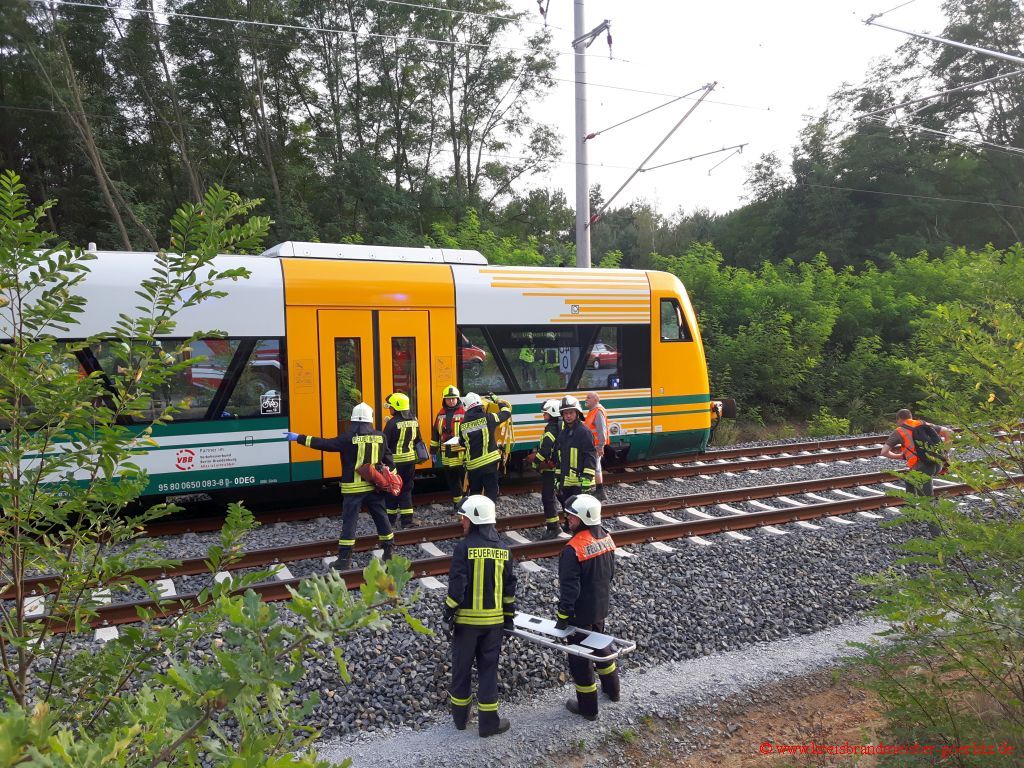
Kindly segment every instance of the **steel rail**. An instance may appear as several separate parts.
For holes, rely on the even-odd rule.
[[[633,462],[624,467],[605,470],[605,482],[609,484],[630,483],[675,476],[683,477],[704,474],[716,474],[735,470],[740,471],[760,468],[750,462],[759,460],[741,461],[747,457],[761,456],[778,459],[777,463],[767,465],[779,467],[850,458],[866,458],[878,454],[874,449],[863,448],[859,451],[836,449],[879,445],[885,437],[870,436],[839,438],[776,446],[736,448],[678,457],[668,460]],[[146,526],[147,535],[155,537],[220,530],[222,518],[212,517],[192,520],[162,520]],[[327,517],[337,516],[340,511],[338,503],[313,505],[257,514],[257,519],[263,524],[300,521],[322,516]],[[505,495],[516,495],[538,491],[541,485],[535,479],[530,481],[504,484],[501,491]],[[414,495],[414,502],[419,505],[448,502],[450,497],[446,491]],[[817,459],[796,455],[781,457],[777,455],[782,453],[820,451],[827,450],[837,452],[813,454]],[[728,459],[741,460],[729,464]]]
[[[873,496],[819,504],[652,526],[616,531],[614,537],[618,545],[625,546],[663,541],[791,523],[903,505],[906,500],[890,496]],[[148,618],[166,618],[188,611],[205,609],[197,593],[154,601],[127,602],[98,607],[95,616],[87,621],[78,623],[66,617],[50,614],[42,616],[39,620],[48,622],[53,633],[73,632],[86,624],[94,628],[140,622],[139,612],[144,611]],[[565,539],[554,539],[513,545],[511,549],[514,560],[533,560],[558,556],[565,545]],[[286,600],[303,579],[294,578],[289,580],[270,582],[250,586],[239,593],[252,589],[265,602]],[[450,564],[449,555],[413,560],[410,566],[414,577],[447,575]],[[938,496],[959,496],[977,491],[970,486],[962,483],[943,487],[937,490]],[[356,588],[362,584],[362,572],[357,568],[339,573],[349,588]],[[1017,477],[1011,481],[1019,485],[1023,478]]]
[[[688,494],[602,505],[602,517],[608,518],[667,511],[688,507],[700,507],[881,483],[897,476],[889,473],[865,473],[861,474],[776,484]],[[337,538],[330,538],[279,547],[250,550],[224,569],[231,570],[262,567],[334,555],[337,550]],[[117,580],[103,585],[108,587],[126,583],[134,579],[152,580],[206,574],[209,569],[205,558],[193,558],[165,568],[141,568],[126,573]],[[456,539],[463,535],[460,522],[394,531],[395,546],[411,546],[423,543]],[[499,518],[496,525],[499,531],[521,530],[544,527],[545,513],[537,512]],[[23,579],[23,592],[31,596],[44,596],[54,591],[59,582],[57,575]],[[355,551],[370,551],[380,546],[376,535],[366,535],[356,538]],[[12,587],[8,584],[0,593],[0,599],[13,599],[15,595]]]

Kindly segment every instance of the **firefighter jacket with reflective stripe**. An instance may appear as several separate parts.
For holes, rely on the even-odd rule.
[[[394,467],[392,455],[386,444],[384,435],[367,423],[357,423],[348,431],[337,437],[328,439],[299,434],[297,442],[315,450],[340,453],[342,462],[341,490],[343,494],[353,494],[374,491],[374,486],[360,477],[356,472],[356,468],[365,464],[376,464],[381,463],[390,468]]]
[[[388,448],[391,452],[395,464],[416,464],[417,460],[415,446],[420,437],[418,420],[412,417],[409,411],[402,411],[388,421],[384,428],[383,432]]]
[[[465,448],[465,466],[467,470],[479,469],[498,462],[501,454],[495,436],[496,427],[510,418],[512,414],[511,405],[506,401],[500,401],[499,414],[487,413],[481,405],[468,410],[460,427],[459,434],[460,444]]]
[[[603,405],[598,404],[593,408],[589,409],[586,415],[584,422],[593,435],[595,446],[610,444],[610,438],[607,413]]]
[[[558,462],[557,443],[558,435],[561,429],[561,420],[556,418],[551,418],[547,422],[535,455],[534,468],[544,473],[558,471]]]
[[[558,435],[557,447],[560,470],[560,479],[563,490],[583,492],[590,489],[595,481],[597,461],[596,452],[592,434],[588,428],[579,419],[571,425],[565,424]]]
[[[435,417],[432,433],[431,448],[439,452],[442,465],[446,467],[461,466],[463,462],[462,451],[452,446],[444,445],[447,441],[459,435],[461,425],[465,416],[465,409],[460,405],[455,408],[442,408]]]
[[[512,618],[515,613],[516,576],[510,548],[499,538],[493,525],[481,525],[473,527],[469,534],[455,545],[448,577],[448,592],[445,605],[456,610],[456,624],[474,626],[490,626],[502,624],[506,618]]]
[[[574,626],[587,626],[604,622],[608,612],[611,581],[614,575],[615,545],[610,535],[600,525],[580,529],[567,543],[561,554],[559,564],[559,577],[560,593],[557,614],[559,618],[574,618]]]

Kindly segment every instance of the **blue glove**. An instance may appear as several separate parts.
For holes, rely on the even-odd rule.
[[[297,441],[299,436],[298,434],[290,431],[286,431],[282,433],[288,441]]]

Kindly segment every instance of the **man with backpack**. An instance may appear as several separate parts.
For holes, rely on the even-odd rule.
[[[880,453],[881,457],[906,461],[911,474],[906,477],[904,484],[908,493],[923,496],[934,496],[932,478],[946,470],[946,461],[944,444],[949,442],[953,432],[949,428],[914,419],[910,409],[901,409],[897,414],[897,427],[888,437]],[[921,473],[929,477],[923,482],[913,473]]]

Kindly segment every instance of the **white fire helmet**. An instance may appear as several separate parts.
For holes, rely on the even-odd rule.
[[[467,410],[481,405],[482,401],[479,395],[473,392],[468,392],[462,399],[464,408]]]
[[[594,497],[588,494],[580,494],[572,497],[566,501],[565,506],[566,512],[579,518],[585,525],[590,526],[599,525],[601,520],[601,502]]]
[[[460,507],[459,514],[467,518],[473,523],[478,525],[489,524],[494,524],[496,521],[496,510],[495,503],[488,497],[481,495],[471,495],[464,500]]]
[[[549,399],[544,402],[542,409],[542,412],[554,418],[558,418],[560,414],[559,407],[559,401],[556,399]]]
[[[355,422],[373,423],[373,410],[367,403],[359,403],[353,408],[350,421]]]

